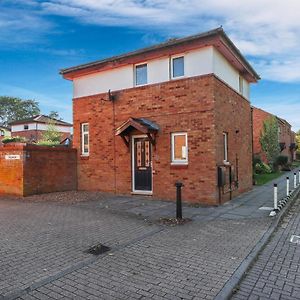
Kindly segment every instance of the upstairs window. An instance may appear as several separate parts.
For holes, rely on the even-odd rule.
[[[81,125],[81,144],[82,142],[81,150],[81,154],[85,156],[88,156],[89,154],[89,125],[88,123],[84,123],[82,124]]]
[[[26,124],[25,126],[24,124],[24,130],[28,130],[29,128],[30,127]]]
[[[239,92],[242,96],[244,91],[243,81],[243,77],[239,76]]]
[[[172,78],[176,78],[184,76],[184,57],[182,56],[180,57],[176,57],[172,58],[171,63],[172,61],[172,71],[171,69],[172,74]]]
[[[140,65],[136,65],[135,68],[135,85],[137,86],[147,84],[147,64],[142,64]]]
[[[188,146],[187,133],[183,132],[181,133],[172,133],[171,138],[171,146],[172,154],[171,152],[172,158],[172,164],[187,164],[188,162]]]
[[[227,132],[223,132],[223,160],[224,162],[228,162],[228,134]]]

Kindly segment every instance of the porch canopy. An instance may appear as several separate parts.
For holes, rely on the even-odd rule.
[[[129,119],[116,129],[116,133],[114,133],[118,136],[121,136],[125,144],[126,144],[128,148],[130,144],[130,138],[129,136],[132,130],[136,130],[142,133],[147,135],[152,145],[155,145],[156,141],[155,142],[156,135],[159,130],[159,126],[155,123],[154,122],[144,118],[129,118]]]

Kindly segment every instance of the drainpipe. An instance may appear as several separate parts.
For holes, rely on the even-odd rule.
[[[253,107],[251,107],[251,147],[252,151],[251,160],[252,178],[252,184],[254,184],[253,169],[253,161],[254,149],[253,134]]]
[[[114,134],[115,124],[115,102],[113,99],[112,103],[113,107],[112,112],[113,110],[113,132],[112,130],[113,135],[113,139],[114,155],[114,193],[116,194],[117,190],[116,192],[116,135]]]

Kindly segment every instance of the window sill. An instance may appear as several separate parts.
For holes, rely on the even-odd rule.
[[[81,154],[80,157],[81,160],[88,160],[89,159],[89,155],[85,155]]]
[[[170,167],[173,169],[187,169],[188,167],[188,163],[173,163],[175,162],[171,163]]]
[[[183,76],[171,77],[170,80],[173,81],[183,79],[187,77],[184,75]]]

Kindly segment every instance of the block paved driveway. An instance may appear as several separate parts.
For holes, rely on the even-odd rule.
[[[300,244],[295,244],[290,242],[291,236],[294,235],[300,236],[300,197],[298,199],[289,212],[285,217],[278,228],[273,234],[269,242],[245,277],[241,283],[238,291],[232,298],[236,300],[241,299],[300,299]]]
[[[142,216],[109,209],[100,204],[118,201],[118,197],[82,203],[68,204],[57,202],[35,202],[0,199],[0,296],[5,299],[21,298],[26,299],[141,299],[211,299],[215,296],[262,235],[269,223],[269,219],[259,218],[254,223],[252,219],[240,220],[217,220],[204,222],[196,220],[182,226],[167,226],[143,220]],[[90,246],[99,242],[109,246],[113,249],[108,253],[97,257],[83,252]],[[126,198],[119,197],[120,207],[124,206]],[[143,201],[136,198],[135,201]]]
[[[125,197],[94,193],[77,192],[57,193],[23,199],[7,198],[0,197],[0,299],[173,299],[213,299],[232,275],[270,226],[269,212],[258,208],[270,204],[272,191],[266,186],[255,190],[220,207],[200,208],[184,206],[184,215],[192,218],[192,222],[179,226],[167,226],[158,222],[158,218],[174,215],[175,207],[174,203],[150,200],[142,197]],[[112,248],[110,252],[97,256],[85,253],[88,248],[100,242]]]

